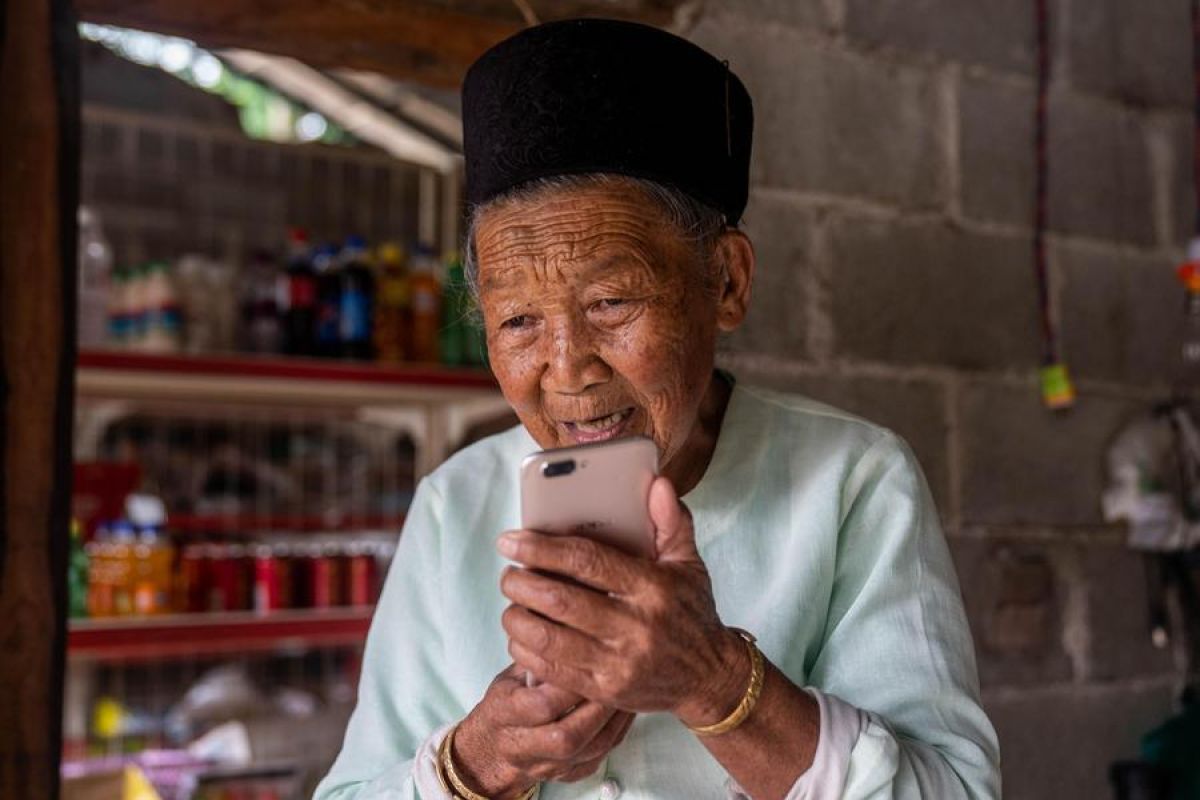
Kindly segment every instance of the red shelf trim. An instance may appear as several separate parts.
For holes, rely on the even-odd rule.
[[[300,358],[233,356],[164,355],[102,350],[88,350],[79,352],[77,363],[80,368],[106,369],[128,371],[169,372],[177,374],[285,379],[377,384],[492,389],[498,388],[494,378],[486,369],[460,368],[418,364],[399,366],[386,366]]]
[[[358,645],[364,642],[374,609],[368,607],[322,611],[296,611],[259,615],[251,613],[176,615],[164,617],[104,619],[73,622],[68,633],[68,650],[71,655],[101,661],[139,661],[196,656],[215,656],[241,653]]]

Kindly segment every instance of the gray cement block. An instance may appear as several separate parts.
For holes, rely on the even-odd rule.
[[[982,3],[965,3],[960,0],[847,0],[846,32],[850,37],[875,45],[887,45],[923,53],[930,53],[971,64],[980,64],[1004,70],[1031,72],[1034,64],[1033,18],[1026,0],[992,0]]]
[[[805,357],[807,278],[812,269],[812,243],[814,227],[814,212],[796,201],[753,193],[745,217],[745,231],[754,244],[757,263],[749,313],[742,327],[722,340],[722,348],[727,350],[762,353],[797,358]]]
[[[1142,555],[1120,545],[1101,545],[1080,548],[1083,576],[1087,585],[1088,645],[1089,677],[1094,680],[1109,680],[1148,675],[1170,675],[1174,667],[1169,649],[1155,649],[1150,639],[1148,622],[1146,566]]]
[[[833,265],[832,288],[836,352],[846,356],[891,363],[944,365],[969,370],[1033,367],[1039,360],[1036,296],[1029,261],[1029,246],[1027,238],[968,233],[938,222],[906,222],[840,217],[833,221],[830,237]]]
[[[1191,115],[1172,116],[1167,124],[1166,136],[1170,150],[1170,170],[1165,174],[1160,174],[1155,177],[1167,184],[1159,189],[1165,192],[1169,206],[1171,243],[1182,250],[1197,231],[1196,191],[1193,181],[1194,124]]]
[[[725,13],[734,13],[742,17],[780,23],[799,28],[807,29],[828,30],[833,26],[828,0],[740,0],[735,4],[726,4]]]
[[[1130,401],[1083,393],[1070,411],[1055,413],[1045,409],[1033,381],[1027,387],[1002,385],[980,381],[966,384],[961,392],[962,510],[964,524],[1069,525],[1101,524],[1100,495],[1105,485],[1104,456],[1111,439],[1136,408]]]
[[[1068,570],[1064,569],[1064,561],[1072,556],[1069,548],[1052,542],[1013,542],[955,538],[949,540],[975,644],[981,684],[984,688],[1003,686],[1027,686],[1070,680],[1072,676],[1072,663],[1064,647],[1065,608],[1068,598]]]
[[[1064,95],[1053,97],[1049,120],[1049,226],[1054,230],[1125,242],[1152,244],[1156,238],[1149,152],[1142,123],[1134,113],[1073,95]],[[1025,146],[1032,148],[1031,140]]]
[[[822,47],[808,38],[781,28],[715,17],[703,19],[688,36],[720,58],[727,58],[749,89],[755,105],[755,140],[752,161],[752,182],[759,185],[852,196],[915,208],[938,207],[944,203],[948,184],[945,148],[938,135],[939,99],[932,72],[917,68],[897,67]]]
[[[1087,0],[1071,3],[1068,46],[1069,72],[1073,85],[1086,91],[1105,94],[1135,106],[1158,105],[1191,106],[1191,20],[1188,0],[1154,0],[1150,2],[1130,2],[1126,0]]]
[[[1065,357],[1075,375],[1132,383],[1168,382],[1175,368],[1182,334],[1184,291],[1174,276],[1174,264],[1160,257],[1135,256],[1089,248],[1062,246],[1054,251],[1063,280],[1061,306],[1061,329]]]
[[[908,381],[842,376],[784,375],[774,372],[739,370],[737,374],[749,382],[779,390],[802,394],[850,412],[894,431],[906,440],[917,457],[944,518],[949,509],[950,486],[947,453],[946,397],[944,389],[939,385],[928,381]]]
[[[1137,757],[1140,736],[1160,723],[1171,713],[1172,693],[1168,686],[1117,686],[1100,688],[1067,686],[1055,689],[991,697],[985,696],[985,707],[999,734],[1005,800],[1057,800],[1085,798],[1100,800],[1114,796],[1106,775],[1111,761]]]
[[[1060,91],[1051,95],[1048,122],[1048,225],[1053,230],[1110,240],[1149,244],[1155,241],[1153,190],[1149,153],[1141,122],[1134,113]],[[963,212],[970,218],[1031,226],[1034,206],[1034,156],[1033,125],[1034,93],[1029,89],[986,78],[964,79],[960,99],[960,162]]]
[[[964,79],[961,85],[959,107],[961,198],[963,212],[970,218],[1030,226],[1033,219],[1034,189],[1034,156],[1032,144],[1032,94],[1024,88],[1000,81],[985,79]]]

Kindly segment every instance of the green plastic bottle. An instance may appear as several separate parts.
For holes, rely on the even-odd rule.
[[[84,548],[81,526],[77,519],[72,518],[70,525],[70,536],[68,570],[68,609],[70,618],[87,617],[88,576],[89,572],[89,558]]]

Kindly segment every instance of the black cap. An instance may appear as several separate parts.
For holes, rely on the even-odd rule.
[[[655,181],[678,189],[723,212],[729,224],[737,223],[746,207],[753,118],[749,93],[727,65],[693,43],[654,27],[616,20],[582,19],[548,23],[527,29],[490,48],[467,72],[462,91],[467,203],[477,206],[527,181],[556,175],[612,173]]]

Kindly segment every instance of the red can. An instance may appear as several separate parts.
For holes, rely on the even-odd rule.
[[[314,608],[330,608],[337,604],[336,565],[335,561],[329,558],[321,545],[314,544],[305,548],[303,561],[307,564],[308,592],[309,605]]]
[[[194,613],[208,610],[209,586],[210,582],[207,546],[202,544],[190,544],[184,547],[180,557],[180,607],[182,611]]]
[[[209,588],[209,611],[234,611],[245,610],[248,606],[248,598],[246,570],[246,549],[243,545],[233,544],[216,544],[208,546],[210,579]]]
[[[265,544],[254,547],[254,610],[259,613],[267,613],[286,608],[284,593],[285,589],[285,563],[279,556],[275,547]]]
[[[347,604],[353,606],[366,606],[374,602],[378,583],[378,567],[374,549],[369,543],[357,542],[350,545],[347,549]]]

